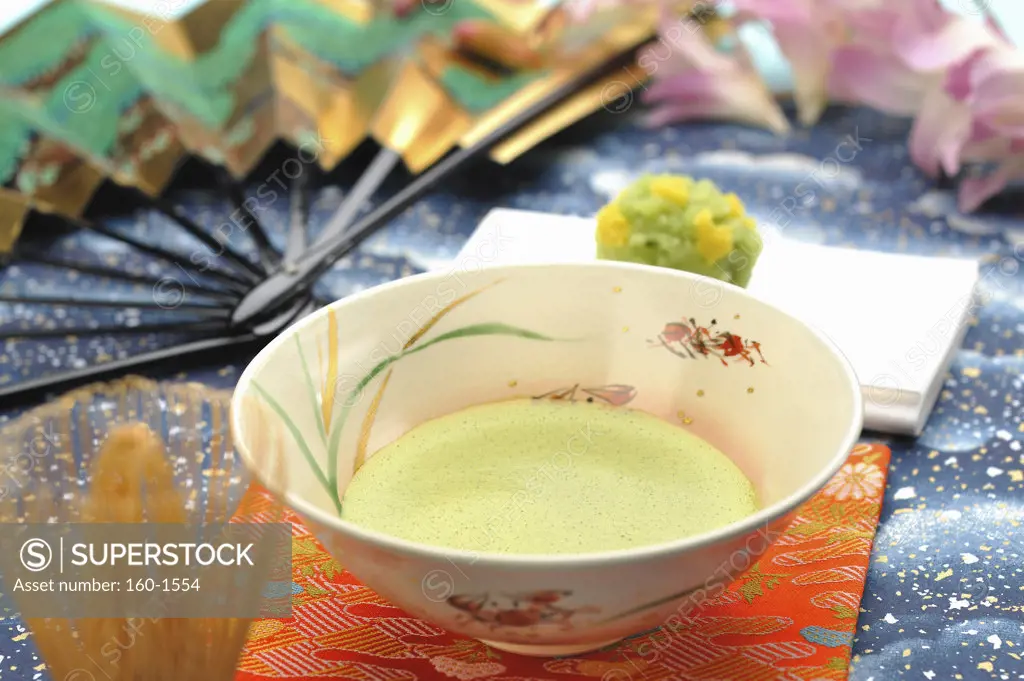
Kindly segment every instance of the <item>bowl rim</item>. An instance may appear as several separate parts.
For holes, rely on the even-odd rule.
[[[460,561],[473,565],[523,569],[545,569],[574,566],[591,567],[617,565],[692,551],[751,534],[787,515],[822,490],[847,460],[863,429],[864,399],[859,381],[849,360],[826,334],[793,315],[733,284],[683,271],[626,262],[597,260],[584,262],[571,261],[498,265],[484,265],[475,273],[526,272],[532,270],[561,268],[616,271],[639,271],[685,282],[709,282],[729,289],[736,295],[766,307],[800,325],[819,341],[838,363],[847,381],[853,409],[847,429],[834,455],[812,478],[790,495],[742,519],[707,532],[679,539],[626,549],[574,554],[510,554],[441,547],[407,540],[356,525],[317,506],[293,491],[285,491],[281,496],[300,517],[308,518],[360,541],[427,560],[446,560],[454,565]],[[252,466],[253,459],[243,440],[241,397],[246,395],[255,374],[266,365],[281,346],[326,315],[328,309],[337,309],[391,290],[449,277],[452,271],[450,267],[406,277],[368,288],[330,303],[295,323],[267,344],[249,363],[241,374],[232,397],[229,414],[235,448],[254,479],[267,486],[261,471]]]

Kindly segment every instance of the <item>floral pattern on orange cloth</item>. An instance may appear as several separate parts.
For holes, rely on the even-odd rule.
[[[355,681],[487,680],[494,681],[583,680],[626,681],[845,681],[859,606],[883,493],[890,452],[885,446],[860,444],[826,488],[802,506],[785,534],[741,577],[687,616],[673,616],[660,628],[587,655],[560,659],[527,658],[497,651],[477,641],[454,636],[395,608],[360,583],[332,558],[293,514],[293,619],[268,619],[254,622],[236,681],[339,679]],[[243,501],[238,519],[260,521],[269,505],[265,491],[253,488]]]

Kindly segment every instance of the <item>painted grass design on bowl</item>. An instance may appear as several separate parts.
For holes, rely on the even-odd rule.
[[[558,339],[527,329],[496,321],[465,325],[423,340],[446,315],[503,280],[499,280],[452,301],[421,326],[406,342],[401,351],[381,360],[359,379],[339,403],[336,398],[344,387],[339,377],[338,354],[339,336],[337,316],[333,309],[328,309],[328,326],[325,353],[317,352],[327,361],[318,392],[299,335],[295,336],[308,396],[308,406],[315,414],[319,436],[327,450],[326,471],[317,461],[300,430],[287,411],[259,381],[254,380],[253,385],[259,395],[273,410],[285,425],[320,484],[329,495],[339,516],[342,508],[338,476],[338,464],[341,436],[352,408],[372,382],[383,373],[383,378],[363,421],[353,468],[354,473],[366,460],[366,450],[375,417],[386,388],[397,363],[404,358],[451,340],[485,336],[505,336],[534,341],[567,341],[571,339]]]

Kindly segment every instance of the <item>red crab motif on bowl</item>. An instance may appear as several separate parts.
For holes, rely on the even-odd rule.
[[[654,347],[663,347],[673,354],[684,359],[706,358],[715,357],[725,366],[729,366],[728,358],[736,358],[746,361],[751,368],[756,364],[754,357],[755,353],[761,364],[768,364],[762,353],[760,343],[749,339],[745,340],[740,336],[728,331],[717,330],[718,322],[713,318],[707,327],[700,326],[693,317],[680,321],[674,321],[666,324],[656,340],[648,342]]]
[[[594,607],[568,608],[558,604],[565,598],[572,595],[572,591],[562,590],[547,590],[520,594],[508,594],[504,593],[456,594],[447,599],[448,604],[462,611],[467,619],[487,625],[492,629],[503,627],[528,627],[537,625],[554,624],[560,625],[564,629],[572,629],[572,617],[578,614],[596,613],[600,610]]]

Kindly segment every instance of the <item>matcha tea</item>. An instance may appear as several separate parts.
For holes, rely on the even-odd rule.
[[[745,517],[757,510],[753,486],[731,460],[706,442],[687,431],[641,411],[592,404],[523,399],[476,406],[423,423],[373,455],[354,476],[342,500],[342,518],[369,529],[425,544],[473,551],[524,554],[599,552],[654,544],[705,532]]]

